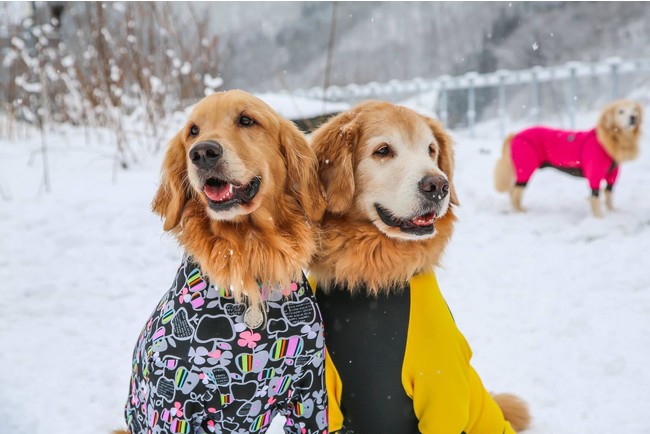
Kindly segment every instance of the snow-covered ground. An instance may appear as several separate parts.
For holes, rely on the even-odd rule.
[[[455,234],[439,274],[440,284],[458,323],[474,350],[474,363],[489,390],[514,392],[529,401],[534,419],[530,434],[613,433],[650,433],[650,260],[650,125],[647,121],[640,159],[623,166],[616,192],[617,211],[598,221],[589,215],[587,183],[549,169],[536,173],[524,199],[528,214],[511,213],[506,196],[493,192],[491,175],[501,146],[494,123],[479,126],[476,140],[461,132],[453,133],[458,143],[456,180],[461,206]],[[39,155],[29,166],[29,152],[40,147],[38,134],[12,142],[0,141],[0,188],[13,199],[0,202],[0,340],[0,432],[10,434],[73,434],[106,433],[123,425],[122,409],[128,390],[132,349],[143,323],[173,278],[182,253],[173,239],[162,234],[161,221],[148,210],[157,183],[160,157],[149,159],[114,177],[109,132],[93,131],[91,146],[84,145],[83,132],[68,127],[50,135],[52,194],[40,193],[41,171]],[[578,120],[583,128],[595,123],[596,113],[585,113]]]

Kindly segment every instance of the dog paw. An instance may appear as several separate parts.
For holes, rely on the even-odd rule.
[[[599,208],[592,208],[592,213],[593,217],[598,218],[603,218],[603,213],[601,209]]]

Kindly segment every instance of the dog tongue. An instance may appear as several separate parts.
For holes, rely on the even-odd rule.
[[[223,202],[232,198],[233,194],[233,184],[228,183],[218,186],[213,186],[207,185],[203,188],[206,195],[211,201],[216,202]]]
[[[429,226],[433,224],[436,216],[435,212],[434,212],[427,214],[417,217],[412,220],[413,224],[417,225],[418,226]]]

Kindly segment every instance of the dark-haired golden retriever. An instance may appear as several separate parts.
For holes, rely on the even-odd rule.
[[[324,201],[317,175],[317,160],[301,132],[289,121],[281,117],[263,101],[242,91],[229,91],[208,96],[195,106],[187,123],[171,141],[163,162],[161,185],[153,200],[153,210],[164,218],[164,230],[175,234],[180,244],[200,263],[203,270],[217,283],[230,286],[238,296],[245,294],[253,304],[260,299],[259,282],[272,286],[284,286],[293,279],[299,279],[303,269],[307,268],[316,248],[317,226],[324,208]],[[218,144],[218,149],[212,149],[213,143]]]
[[[318,178],[316,155],[297,128],[259,99],[243,91],[228,91],[207,96],[194,107],[187,122],[170,142],[162,167],[162,182],[152,202],[153,211],[164,218],[164,230],[173,233],[186,253],[170,289],[166,292],[143,329],[134,351],[133,368],[125,412],[129,431],[133,434],[153,432],[265,432],[276,414],[285,415],[287,432],[321,433],[327,427],[324,376],[324,342],[321,316],[303,270],[308,268],[317,247],[318,225],[326,206]]]

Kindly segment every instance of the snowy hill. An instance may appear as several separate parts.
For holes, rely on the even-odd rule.
[[[501,146],[493,123],[477,126],[477,139],[469,139],[465,132],[452,132],[457,144],[457,170],[455,178],[460,200],[459,223],[439,274],[439,282],[457,321],[474,351],[473,362],[489,390],[514,392],[529,401],[534,419],[530,434],[608,433],[613,432],[650,433],[649,363],[650,272],[646,255],[650,241],[650,123],[646,121],[640,159],[623,166],[615,200],[618,210],[597,221],[589,215],[586,183],[548,169],[535,174],[524,200],[528,214],[512,214],[506,196],[493,192],[491,174]],[[92,146],[80,144],[84,131],[63,126],[50,134],[52,194],[39,193],[41,180],[40,156],[29,165],[29,151],[40,149],[39,136],[33,132],[15,142],[0,141],[0,186],[13,200],[0,202],[0,275],[3,319],[0,323],[0,341],[5,345],[0,354],[0,432],[13,434],[106,433],[123,425],[122,407],[127,394],[132,349],[143,323],[171,281],[182,254],[174,240],[163,234],[160,221],[148,208],[158,181],[160,155],[114,175],[110,131],[91,130]],[[594,124],[597,113],[583,113],[579,119],[581,128]]]

